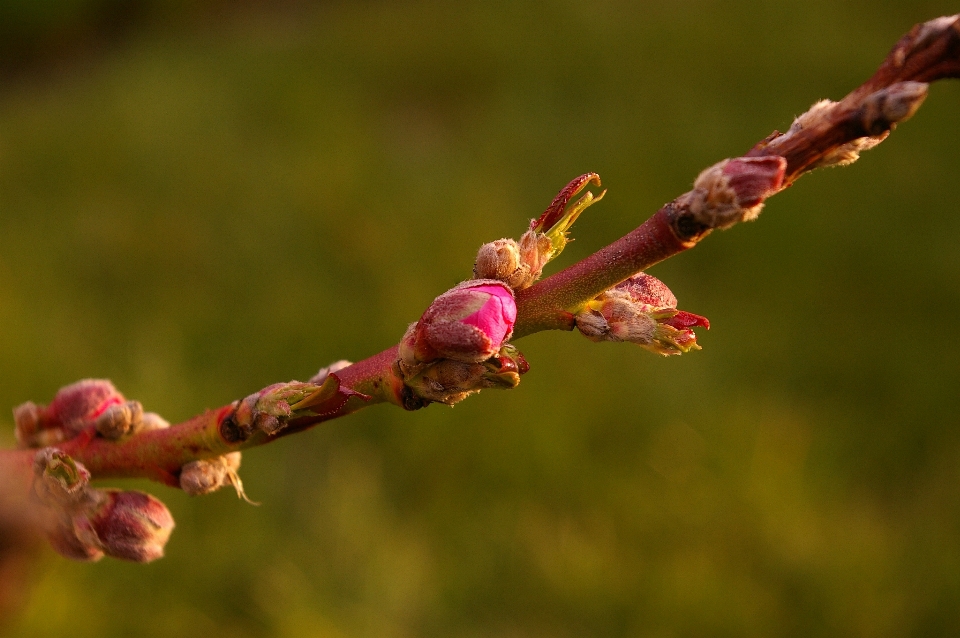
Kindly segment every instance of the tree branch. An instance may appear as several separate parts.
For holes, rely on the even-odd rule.
[[[581,261],[526,288],[517,285],[514,340],[544,330],[572,330],[577,324],[577,314],[604,292],[657,263],[693,246],[714,230],[757,218],[765,199],[791,185],[800,176],[818,167],[852,164],[862,152],[883,141],[898,123],[912,116],[926,97],[928,82],[960,76],[960,16],[947,16],[917,25],[896,44],[874,75],[839,102],[821,101],[795,120],[787,133],[774,132],[741,157],[723,161],[701,172],[690,191],[666,204],[638,228]],[[21,488],[29,489],[38,448],[54,443],[63,454],[85,467],[93,477],[145,477],[173,486],[181,485],[185,465],[261,445],[384,401],[413,411],[439,399],[416,389],[410,381],[414,373],[401,364],[409,332],[402,343],[362,361],[317,376],[308,383],[275,384],[244,399],[168,428],[151,429],[114,440],[107,438],[91,423],[63,440],[33,442],[30,449],[0,450],[0,468],[22,477]],[[477,370],[489,384],[470,386],[462,396],[489,385],[490,373],[498,380],[512,379],[524,371],[525,361],[501,354],[484,362],[461,362],[455,371]],[[530,228],[534,243],[544,226],[553,226],[571,197],[597,176],[589,174],[575,180]],[[562,249],[566,230],[580,211],[595,200],[589,193],[554,236],[547,260]],[[493,360],[503,367],[493,372],[476,367]]]

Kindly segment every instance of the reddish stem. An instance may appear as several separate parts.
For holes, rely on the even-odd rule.
[[[168,429],[147,431],[117,442],[93,436],[93,430],[57,446],[85,466],[97,477],[147,477],[176,486],[180,468],[188,462],[262,444],[377,403],[388,402],[413,410],[426,404],[413,395],[393,372],[398,350],[396,346],[336,372],[343,386],[368,396],[368,400],[349,395],[333,412],[294,420],[274,437],[259,431],[239,442],[221,432],[236,410],[234,404],[210,411]],[[785,134],[774,133],[751,150],[747,156],[780,156],[786,159],[785,187],[805,172],[821,164],[842,146],[865,136],[880,138],[913,112],[888,117],[887,111],[871,111],[879,92],[903,81],[927,82],[960,75],[960,16],[918,24],[897,43],[877,72],[811,126],[800,127]],[[634,231],[583,260],[517,294],[518,311],[514,339],[549,329],[571,330],[573,326],[573,311],[605,290],[643,270],[696,244],[714,229],[698,216],[690,192],[666,205]],[[35,449],[25,450],[0,450],[0,470],[29,475]],[[920,105],[921,95],[911,109]]]

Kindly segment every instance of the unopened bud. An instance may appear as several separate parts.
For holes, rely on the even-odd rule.
[[[531,268],[521,261],[520,247],[514,239],[500,239],[486,244],[479,249],[474,267],[474,277],[478,279],[495,279],[503,282],[515,289],[524,282]]]
[[[256,430],[260,430],[269,435],[274,435],[286,426],[290,418],[294,416],[294,410],[291,406],[300,402],[317,392],[321,386],[311,383],[292,381],[290,382],[273,384],[256,393],[249,395],[240,402],[235,414],[235,421],[243,432],[243,438],[247,438]]]
[[[516,318],[516,306],[512,289],[502,282],[494,280],[471,280],[463,283],[436,298],[417,323],[409,328],[400,345],[400,356],[401,368],[414,375],[418,365],[440,359],[449,359],[469,363],[479,363],[493,356],[511,336]]]
[[[112,405],[105,410],[95,419],[95,426],[99,434],[106,438],[116,440],[126,435],[134,433],[142,429],[143,421],[143,412],[142,405],[137,401],[128,401],[120,404]]]
[[[94,562],[103,558],[104,554],[90,526],[89,520],[83,515],[75,517],[65,517],[47,531],[46,537],[52,548],[65,558],[83,562]]]
[[[40,409],[33,401],[28,401],[14,408],[13,413],[15,425],[15,435],[18,443],[25,447],[29,446],[40,425]]]
[[[29,401],[14,409],[18,442],[23,447],[46,447],[72,438],[88,427],[93,425],[97,418],[113,406],[122,405],[126,400],[108,380],[86,379],[61,388],[48,406],[38,406]]]
[[[90,473],[84,466],[56,448],[44,448],[36,453],[34,460],[34,491],[43,503],[48,505],[63,506],[81,501],[89,484]]]
[[[777,156],[743,157],[725,160],[701,172],[694,184],[694,189],[682,197],[682,204],[686,206],[699,224],[708,228],[727,228],[741,221],[750,221],[756,219],[762,209],[763,201],[782,187],[787,163],[783,157]]]
[[[864,99],[862,110],[862,124],[868,135],[873,136],[879,135],[894,128],[897,123],[907,120],[918,110],[927,96],[928,84],[921,82],[907,81],[895,83],[870,95]]]
[[[163,549],[175,525],[173,518],[164,504],[153,496],[139,491],[110,490],[98,490],[99,502],[86,516],[89,523],[88,532],[92,532],[102,551],[109,556],[141,563],[150,562],[163,556]]]
[[[109,380],[93,379],[86,379],[61,388],[46,409],[46,420],[52,424],[56,423],[76,434],[112,406],[123,404],[126,400]]]
[[[179,479],[180,485],[184,492],[191,496],[204,495],[219,489],[228,483],[236,485],[235,478],[241,462],[241,452],[234,452],[216,458],[193,461],[183,466]]]
[[[699,347],[693,328],[699,326],[709,328],[709,321],[704,317],[676,309],[676,297],[660,280],[644,273],[640,273],[605,292],[587,305],[576,317],[576,325],[583,335],[594,341],[622,341],[634,343],[661,355],[680,354]]]

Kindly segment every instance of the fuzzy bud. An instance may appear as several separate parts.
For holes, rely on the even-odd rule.
[[[436,298],[417,323],[409,328],[400,345],[400,365],[405,374],[415,373],[418,365],[440,359],[450,359],[467,363],[479,363],[493,356],[511,336],[516,318],[516,306],[512,289],[507,285],[497,280],[471,280],[463,283]]]
[[[84,466],[56,448],[44,448],[36,453],[34,460],[34,490],[41,502],[49,505],[63,506],[79,502],[83,499],[90,480],[90,473]]]
[[[143,408],[139,401],[127,401],[120,404],[112,405],[105,410],[94,421],[97,432],[102,436],[109,439],[115,440],[127,435],[132,434],[142,429],[143,421]]]
[[[515,240],[504,238],[485,244],[479,249],[474,268],[474,276],[478,279],[494,279],[505,281],[514,274],[520,266],[520,256],[519,247]]]
[[[80,431],[112,406],[123,404],[126,400],[109,380],[86,379],[61,388],[47,408],[44,420],[49,424],[58,424],[75,433]]]
[[[631,342],[662,355],[680,354],[699,347],[693,328],[697,326],[709,328],[709,321],[704,317],[676,309],[676,298],[663,282],[645,273],[640,273],[605,292],[587,305],[576,317],[576,325],[582,334],[593,341]]]
[[[86,379],[61,388],[48,406],[38,406],[29,401],[14,409],[18,441],[22,447],[45,447],[73,438],[88,427],[93,426],[98,418],[111,408],[126,403],[125,399],[109,380]]]
[[[878,136],[892,129],[897,124],[910,118],[919,108],[927,96],[928,84],[921,82],[907,81],[895,83],[866,97],[861,108],[863,127],[870,136]]]
[[[727,228],[739,222],[754,220],[759,215],[765,199],[780,190],[783,184],[787,163],[783,157],[776,156],[744,157],[725,160],[701,172],[694,184],[694,189],[682,197],[681,203],[687,207],[699,224],[708,228]]]
[[[95,542],[107,556],[142,563],[150,562],[163,556],[163,549],[175,525],[173,518],[164,504],[153,496],[139,491],[98,490],[98,503],[82,518],[74,521],[78,538],[91,544]],[[89,522],[89,528],[83,524]]]
[[[184,492],[191,496],[204,495],[216,491],[228,483],[236,485],[238,480],[237,474],[241,461],[241,452],[234,452],[216,458],[193,461],[183,466],[179,479],[180,485]]]

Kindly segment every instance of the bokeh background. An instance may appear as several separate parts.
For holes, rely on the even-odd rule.
[[[631,345],[591,344],[577,334],[542,333],[517,342],[533,366],[520,387],[410,414],[382,405],[244,454],[243,477],[255,508],[228,491],[195,500],[166,487],[129,480],[120,485],[148,489],[167,503],[178,523],[164,559],[144,567],[110,560],[84,566],[41,551],[18,609],[0,627],[9,636],[561,636],[940,636],[960,632],[960,265],[957,181],[960,170],[960,84],[940,83],[916,117],[853,167],[817,172],[771,200],[760,220],[710,237],[698,247],[650,270],[670,284],[684,308],[711,318],[701,352],[663,360]],[[468,275],[478,245],[520,232],[570,178],[596,170],[610,193],[580,219],[561,267],[624,234],[689,186],[701,168],[744,151],[822,97],[838,98],[864,80],[911,24],[959,10],[954,1],[885,3],[821,0],[709,2],[212,2],[3,0],[0,20],[0,406],[49,401],[58,387],[84,377],[109,377],[128,395],[175,422],[280,380],[303,379],[337,358],[361,359],[394,343],[434,296]],[[0,443],[13,444],[10,415],[0,418]]]

